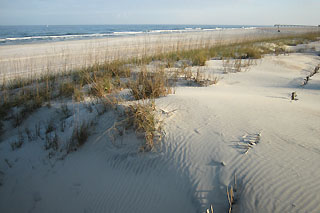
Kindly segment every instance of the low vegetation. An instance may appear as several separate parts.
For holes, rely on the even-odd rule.
[[[146,103],[134,104],[129,106],[127,112],[126,112],[128,117],[127,121],[127,125],[132,126],[137,134],[142,134],[145,140],[145,141],[140,147],[140,151],[144,152],[154,150],[155,145],[161,141],[162,135],[162,126],[160,121],[156,114],[155,109],[155,103],[152,101]]]
[[[128,88],[129,88],[132,95],[136,100],[145,99],[153,99],[172,93],[171,86],[169,85],[168,74],[165,73],[164,69],[157,69],[156,71],[152,72],[148,71],[145,67],[143,67],[136,77],[137,78],[133,80],[128,83]]]
[[[80,125],[76,125],[73,130],[72,136],[69,142],[67,147],[67,151],[68,153],[74,151],[75,151],[84,144],[87,140],[90,134],[90,126],[93,125],[85,121],[83,121]]]
[[[229,207],[227,212],[230,213],[231,213],[234,206],[237,202],[237,184],[236,173],[234,176],[234,181],[233,185],[231,184],[230,188],[228,184],[226,192],[227,198],[227,202],[228,200]],[[210,205],[210,208],[206,210],[206,213],[214,213],[214,209],[213,205]]]
[[[95,109],[100,116],[107,111],[125,103],[129,103],[126,112],[126,125],[132,127],[138,135],[144,134],[145,143],[141,147],[141,151],[151,151],[161,138],[161,124],[155,109],[154,99],[173,93],[173,89],[176,82],[181,79],[198,86],[208,86],[219,81],[218,77],[206,75],[198,68],[196,74],[191,72],[190,67],[195,66],[201,67],[205,65],[208,59],[223,60],[224,73],[245,71],[250,66],[255,63],[253,59],[260,59],[266,54],[281,54],[286,53],[285,45],[295,45],[317,40],[319,34],[314,34],[287,36],[282,38],[264,39],[226,44],[211,44],[201,45],[197,48],[177,48],[171,52],[159,51],[151,55],[143,54],[138,57],[123,59],[115,59],[111,61],[100,62],[68,72],[57,74],[46,74],[42,76],[29,79],[17,78],[10,81],[3,80],[0,90],[0,132],[5,130],[3,121],[11,121],[13,127],[19,127],[30,115],[43,106],[50,107],[52,102],[72,98],[73,102],[82,102],[86,97],[96,101],[101,105],[90,107],[91,111]],[[85,123],[75,126],[68,148],[69,153],[83,145],[89,136],[90,132],[90,124]],[[54,133],[60,127],[48,124],[45,130],[47,137],[46,147],[57,150],[59,138]],[[62,120],[68,119],[72,114],[66,104],[61,106]],[[128,90],[132,99],[123,98],[120,94],[124,90]],[[14,150],[22,144],[18,141],[13,144]],[[60,129],[64,131],[66,125],[62,123]],[[39,129],[35,135],[40,135]],[[133,98],[136,102],[131,102]],[[143,100],[141,104],[138,100]]]
[[[23,133],[19,131],[18,134],[18,139],[10,144],[13,151],[14,150],[15,150],[21,147],[24,143],[24,138],[22,134]]]
[[[46,150],[50,150],[51,149],[55,151],[58,151],[59,147],[59,138],[57,132],[53,133],[55,134],[48,133],[46,134],[45,147]]]

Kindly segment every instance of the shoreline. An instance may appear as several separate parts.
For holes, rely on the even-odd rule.
[[[35,31],[39,31],[38,34],[23,34],[26,36],[18,36],[21,35],[17,33],[16,38],[14,35],[7,37],[0,37],[0,46],[11,45],[36,44],[57,42],[66,41],[86,40],[99,39],[119,37],[124,37],[140,35],[162,35],[176,33],[188,33],[197,32],[214,31],[218,31],[226,29],[249,29],[267,27],[271,27],[271,26],[237,25],[96,25],[96,26],[104,28],[96,31],[90,31],[90,28],[87,29],[88,31],[83,30],[83,32],[77,32],[73,28],[77,25],[70,25],[71,31],[74,31],[64,34],[61,32],[55,35],[52,33],[47,34],[40,30],[44,30],[38,27],[46,26],[47,28],[49,27],[45,25],[33,26],[26,25],[28,26],[20,26],[23,27],[36,27]],[[60,27],[64,28],[69,26],[68,25],[50,25],[56,27]],[[6,27],[18,27],[16,26],[0,26],[0,30]],[[79,26],[90,27],[95,26],[95,25],[79,25]],[[59,31],[59,28],[54,30]],[[16,43],[13,41],[17,41]]]
[[[270,38],[280,36],[310,32],[319,31],[319,28],[282,28],[279,34],[276,27],[265,27],[267,28],[243,29],[225,29],[217,31],[191,32],[181,33],[159,34],[155,35],[143,34],[132,36],[106,38],[83,40],[64,41],[35,44],[9,45],[0,46],[0,79],[12,79],[17,77],[22,78],[28,76],[37,76],[46,73],[54,73],[65,72],[83,67],[89,66],[95,63],[100,63],[117,59],[124,59],[134,57],[140,57],[145,54],[150,55],[154,54],[156,51],[167,52],[180,48],[196,48],[202,45],[213,45],[219,43],[229,43],[260,38]]]

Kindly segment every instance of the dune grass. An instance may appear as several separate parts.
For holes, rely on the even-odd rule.
[[[205,45],[199,45],[191,49],[185,48],[192,45],[183,45],[186,47],[181,47],[177,44],[175,49],[170,51],[165,51],[161,49],[151,55],[144,54],[127,59],[121,59],[107,60],[103,62],[96,62],[91,65],[87,65],[83,67],[76,68],[69,72],[63,72],[57,73],[46,70],[45,74],[31,78],[23,78],[19,76],[9,81],[4,78],[1,86],[0,91],[6,90],[11,90],[29,85],[46,81],[59,81],[66,76],[73,76],[75,83],[79,83],[80,80],[84,84],[86,83],[84,75],[88,73],[99,72],[114,77],[130,77],[131,70],[129,65],[136,66],[146,65],[155,60],[163,61],[166,65],[166,67],[173,67],[176,61],[187,60],[191,61],[193,66],[203,66],[207,60],[212,58],[255,59],[259,59],[265,54],[273,53],[274,51],[267,48],[262,44],[273,43],[279,46],[286,45],[295,45],[315,41],[319,38],[320,33],[305,33],[307,34],[287,35],[283,37],[254,39],[250,41],[245,40],[226,44],[209,43]]]
[[[75,151],[80,147],[84,145],[91,133],[91,129],[89,128],[93,125],[85,121],[84,121],[80,124],[75,126],[73,130],[72,136],[67,145],[67,153],[69,153]]]
[[[128,120],[128,125],[133,127],[137,134],[143,134],[144,139],[144,143],[140,147],[140,152],[147,152],[152,150],[159,141],[160,143],[162,136],[162,126],[160,121],[155,112],[155,104],[152,100],[151,102],[143,103],[133,104],[129,106],[127,112]]]
[[[178,43],[173,50],[167,51],[160,49],[149,55],[145,53],[139,56],[125,59],[117,58],[103,62],[99,62],[68,72],[49,74],[51,70],[47,70],[46,74],[31,79],[18,77],[9,81],[3,81],[0,90],[0,123],[4,120],[12,119],[14,127],[18,127],[28,116],[44,105],[50,106],[50,102],[57,99],[68,98],[72,98],[75,102],[79,102],[83,101],[85,96],[92,96],[102,100],[105,105],[113,107],[123,100],[117,98],[115,94],[119,93],[122,89],[128,89],[135,100],[152,100],[172,93],[174,80],[171,74],[166,72],[166,68],[178,67],[180,74],[176,74],[175,81],[181,73],[184,73],[186,79],[192,80],[199,85],[206,86],[216,82],[220,79],[205,77],[198,71],[195,77],[189,72],[184,69],[188,66],[204,66],[207,61],[213,58],[223,60],[226,67],[225,72],[229,72],[228,67],[232,67],[233,70],[242,71],[242,69],[251,65],[253,59],[260,59],[266,54],[279,54],[285,52],[282,45],[295,45],[312,41],[319,39],[320,33],[309,33],[276,38],[267,38],[257,39],[250,41],[235,42],[227,44],[222,44],[210,43],[199,45],[190,49],[187,45],[181,48]],[[132,124],[138,132],[145,132],[147,144],[145,150],[149,150],[151,146],[155,130],[155,115],[150,112],[155,110],[154,106],[147,105],[143,107],[138,105],[132,105],[127,116],[135,118]],[[153,71],[148,68],[153,62],[158,62]],[[271,43],[275,44],[277,48],[271,48],[267,46]],[[138,116],[144,116],[149,118],[145,120]],[[232,59],[235,64],[228,64]],[[76,131],[74,135],[80,135]],[[143,121],[148,123],[138,123]]]
[[[145,99],[152,99],[167,95],[171,93],[171,86],[169,85],[168,76],[165,72],[164,69],[159,69],[159,68],[155,71],[154,72],[150,72],[144,67],[143,67],[136,77],[136,79],[131,80],[128,84],[128,88],[129,88],[132,95],[136,100]]]

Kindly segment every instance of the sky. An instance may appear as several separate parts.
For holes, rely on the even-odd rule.
[[[0,0],[0,25],[48,25],[91,24],[201,24],[224,25],[264,25],[285,24],[320,25],[320,0]]]

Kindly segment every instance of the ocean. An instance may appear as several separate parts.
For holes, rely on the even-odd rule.
[[[69,40],[92,39],[97,38],[121,36],[132,36],[144,33],[154,34],[161,33],[170,33],[177,32],[181,33],[193,31],[220,30],[226,28],[248,28],[259,27],[257,26],[224,25],[35,25],[31,26],[25,25],[27,26],[0,26],[0,45],[24,44],[28,43],[51,42]]]

